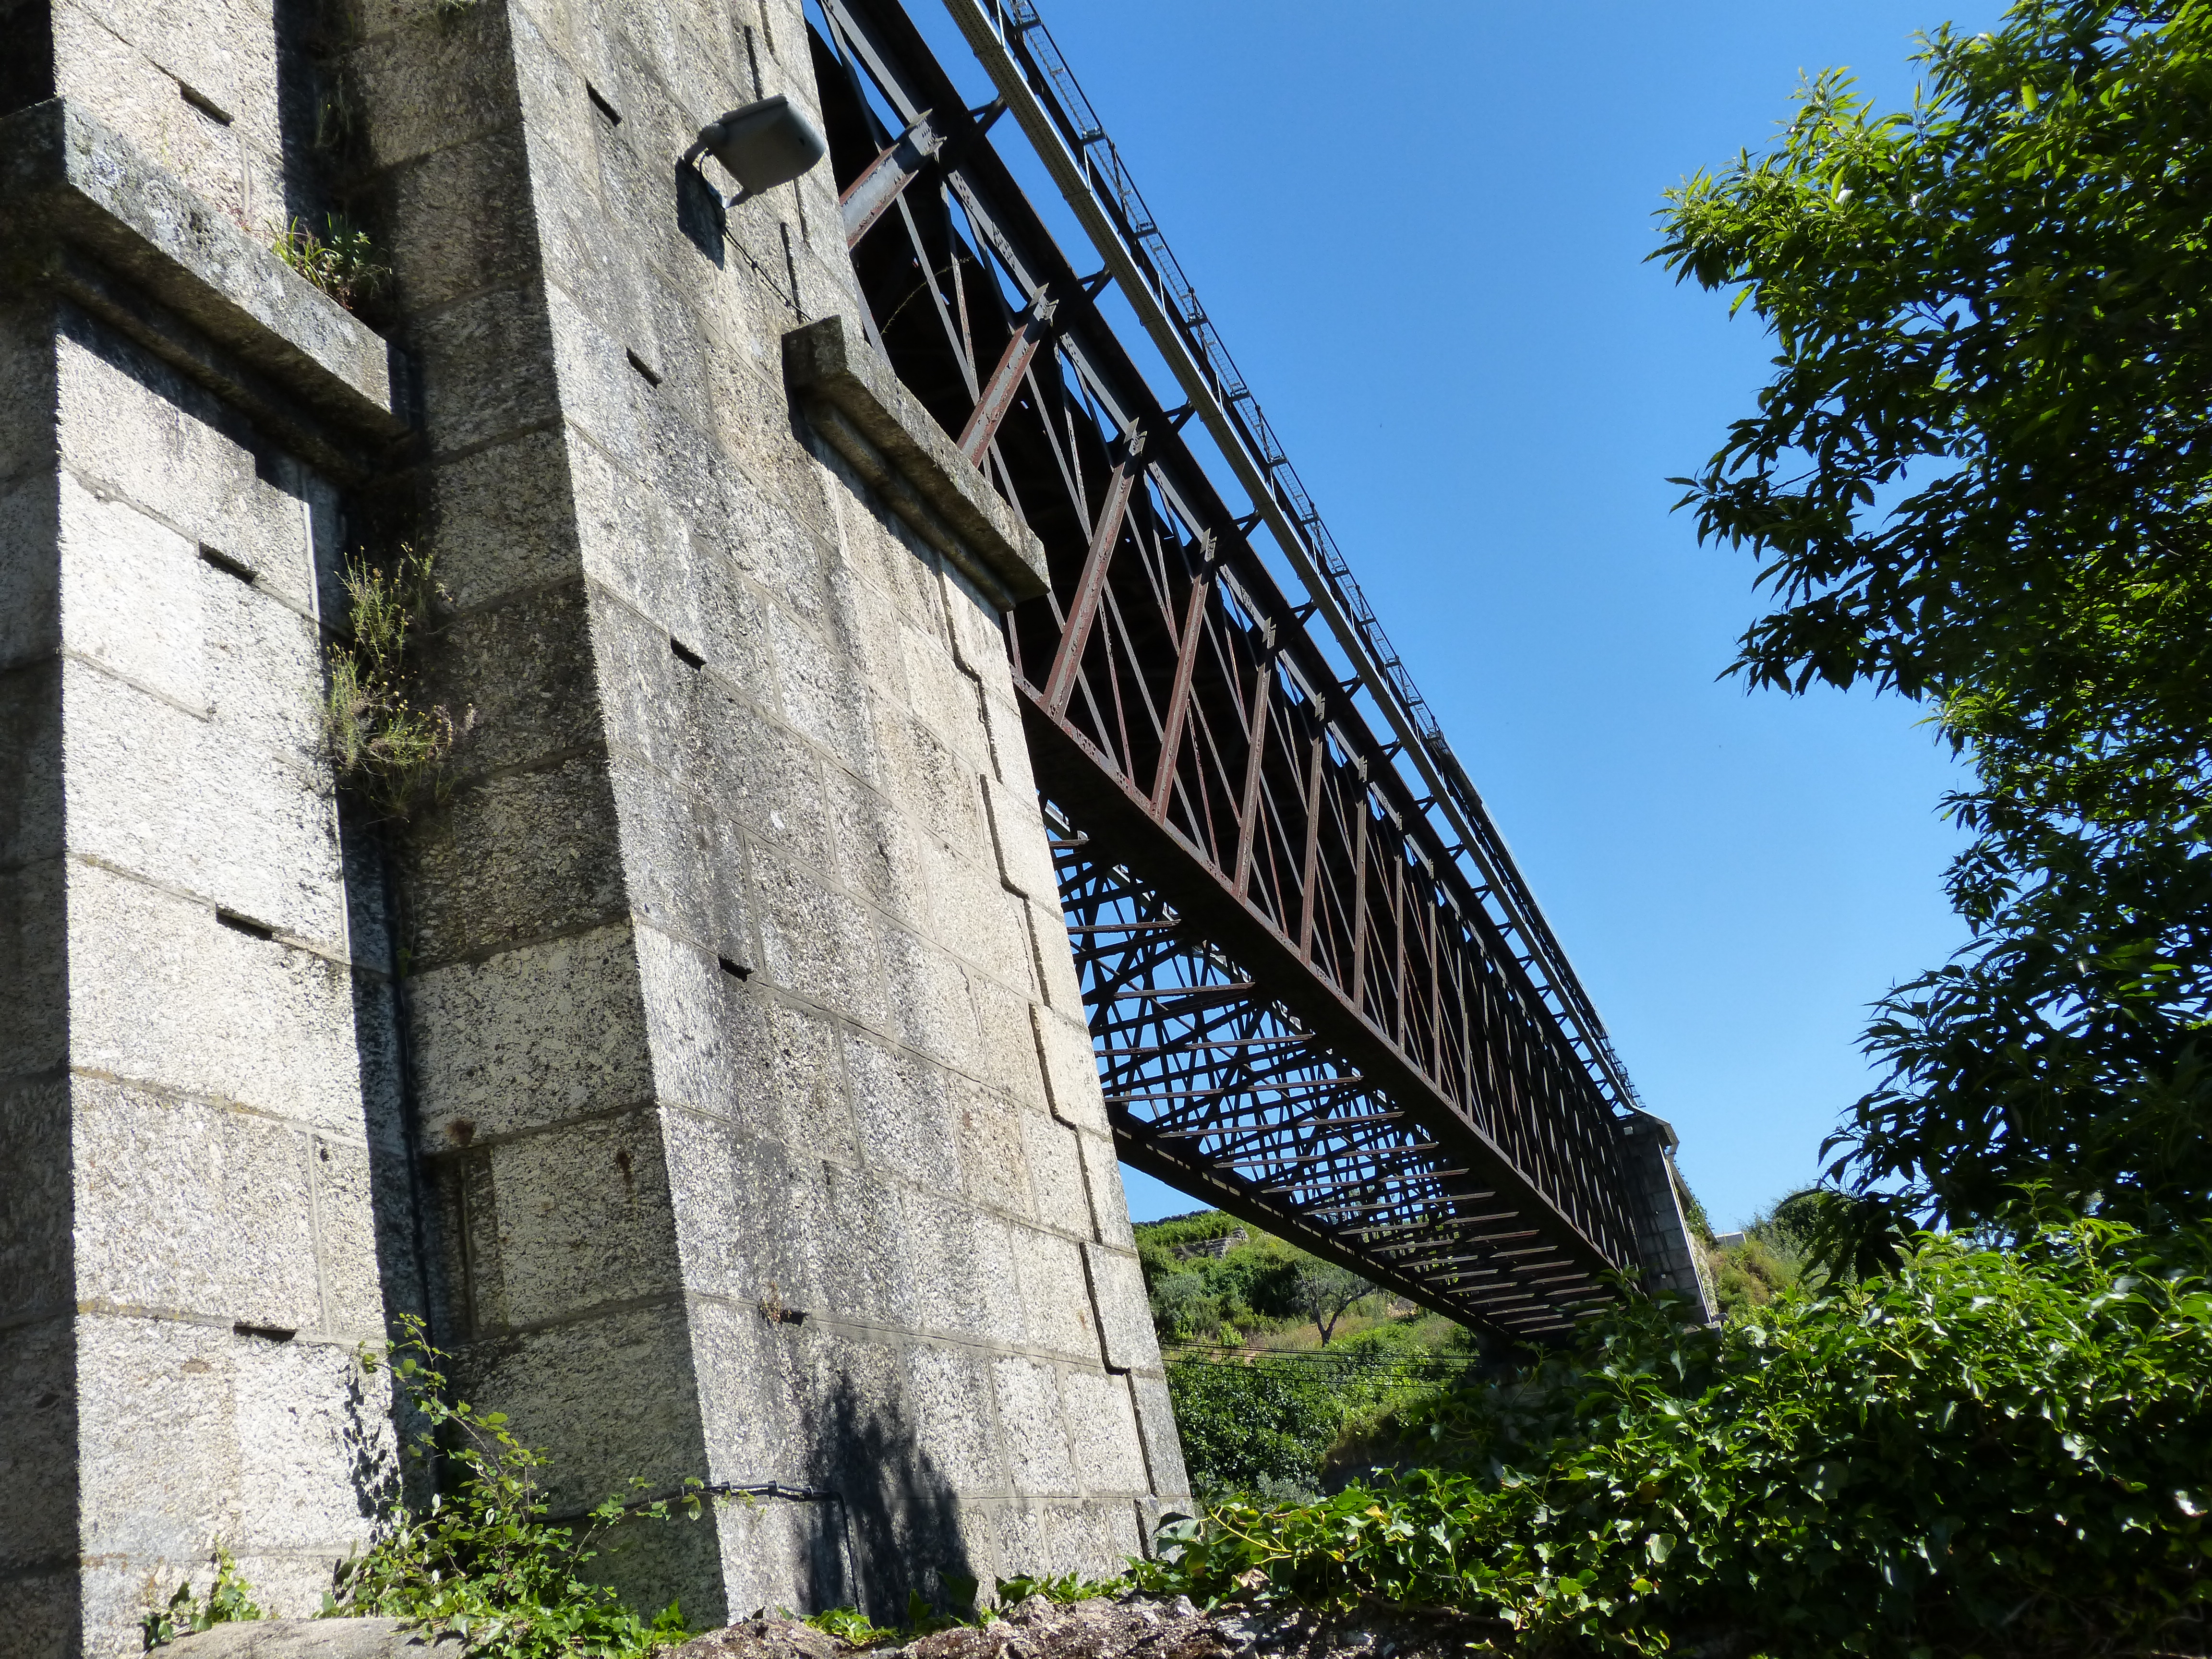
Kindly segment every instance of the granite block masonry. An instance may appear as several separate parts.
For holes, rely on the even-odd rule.
[[[896,1607],[935,1577],[1109,1568],[1186,1489],[1064,935],[998,618],[1034,578],[1035,541],[871,358],[827,170],[724,212],[676,162],[702,122],[737,102],[780,91],[819,121],[805,26],[796,0],[20,1],[0,13],[0,983],[6,1320],[0,1323],[0,1656],[132,1654],[139,1614],[224,1545],[274,1612],[304,1613],[398,1488],[389,1396],[358,1357],[406,1313],[425,1316],[471,1401],[501,1409],[554,1459],[556,1509],[580,1510],[635,1477],[720,1490],[704,1522],[639,1530],[611,1559],[630,1590],[710,1624],[771,1606]],[[346,559],[427,552],[447,594],[424,694],[474,714],[444,807],[380,824],[336,787],[319,739],[325,646],[343,635]],[[391,264],[388,289],[352,315],[269,251],[277,228],[343,210]]]

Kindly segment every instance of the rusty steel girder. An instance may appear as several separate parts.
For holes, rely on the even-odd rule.
[[[1247,538],[1259,514],[1234,515],[1180,434],[1190,409],[1164,410],[1097,306],[1103,278],[1077,272],[981,131],[951,82],[895,0],[811,0],[811,43],[833,161],[848,200],[869,331],[907,385],[1042,538],[1053,591],[1009,613],[1006,639],[1037,778],[1056,832],[1062,898],[1119,1150],[1128,1163],[1451,1316],[1527,1336],[1560,1333],[1642,1265],[1613,1090],[1595,1058],[1590,1019],[1563,1015],[1557,969],[1499,921],[1395,761],[1402,743],[1378,737],[1357,703],[1365,684],[1306,628],[1316,603],[1293,604]]]

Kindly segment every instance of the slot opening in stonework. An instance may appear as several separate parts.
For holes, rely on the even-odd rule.
[[[296,1337],[296,1328],[240,1321],[234,1322],[232,1328],[234,1334],[274,1342],[289,1342]]]
[[[657,387],[662,381],[663,376],[633,349],[628,349],[625,354],[632,368],[651,386]]]
[[[235,116],[217,104],[205,94],[180,79],[178,82],[179,93],[185,102],[200,113],[221,125],[227,127],[233,124]]]
[[[208,544],[202,543],[198,545],[198,556],[205,563],[222,573],[250,585],[258,581],[258,572],[253,567]]]
[[[623,118],[597,88],[586,81],[585,88],[589,100],[599,113],[611,125],[618,125]]]
[[[750,978],[752,969],[727,957],[718,957],[718,964],[720,971],[743,981]]]
[[[672,654],[686,665],[693,669],[702,669],[704,665],[703,654],[694,650],[672,635],[669,638]]]
[[[275,939],[276,930],[273,926],[260,921],[228,908],[218,907],[216,910],[216,918],[219,924],[228,929],[263,941],[270,941]]]

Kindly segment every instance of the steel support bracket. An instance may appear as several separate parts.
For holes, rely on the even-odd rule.
[[[848,247],[855,246],[910,184],[939,154],[945,140],[932,123],[931,112],[925,111],[868,165],[841,197],[840,210]]]

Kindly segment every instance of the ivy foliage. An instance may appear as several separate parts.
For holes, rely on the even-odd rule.
[[[1745,633],[1734,671],[1753,686],[1872,685],[1926,700],[1974,777],[1948,808],[1975,837],[1948,874],[1949,894],[1974,934],[1966,951],[1881,1001],[1868,1042],[1890,1071],[1833,1142],[1833,1174],[1891,1212],[1972,1224],[2023,1214],[2023,1192],[2146,1220],[2212,1202],[2212,851],[2206,845],[2212,682],[2212,3],[2021,0],[1993,33],[1928,39],[1923,89],[1910,112],[1878,111],[1836,71],[1811,82],[1778,144],[1672,194],[1658,256],[1682,278],[1734,295],[1773,332],[1777,373],[1684,497],[1705,537],[1753,550],[1777,607]]]
[[[1510,1384],[1441,1395],[1398,1426],[1429,1440],[1437,1468],[1356,1485],[1316,1504],[1270,1507],[1233,1502],[1164,1534],[1164,1559],[1132,1566],[1146,1588],[1212,1599],[1250,1595],[1345,1608],[1365,1598],[1449,1607],[1498,1621],[1498,1645],[1515,1651],[1647,1655],[1720,1639],[1739,1654],[1895,1655],[1903,1659],[2202,1650],[2212,1585],[2212,1240],[2197,1234],[2155,1238],[2115,1222],[2082,1220],[2041,1230],[2014,1251],[1925,1235],[1891,1276],[1782,1297],[1716,1329],[1682,1328],[1667,1308],[1630,1304],[1575,1352],[1547,1359]]]
[[[1127,1588],[1126,1579],[1093,1579],[1077,1572],[1055,1575],[1020,1575],[994,1579],[997,1604],[1009,1610],[1033,1595],[1041,1595],[1053,1603],[1062,1605],[1116,1595]]]
[[[580,1526],[549,1520],[544,1455],[516,1439],[503,1413],[479,1411],[452,1396],[440,1353],[428,1343],[420,1322],[410,1317],[389,1362],[405,1411],[421,1425],[407,1449],[414,1459],[444,1462],[449,1487],[420,1507],[399,1506],[381,1522],[371,1548],[340,1568],[338,1592],[325,1601],[325,1616],[380,1616],[416,1620],[464,1636],[471,1659],[637,1659],[688,1635],[680,1609],[673,1601],[650,1620],[632,1608],[591,1571],[619,1526],[702,1515],[699,1482],[688,1481],[680,1498],[650,1500],[611,1497],[591,1510]]]

